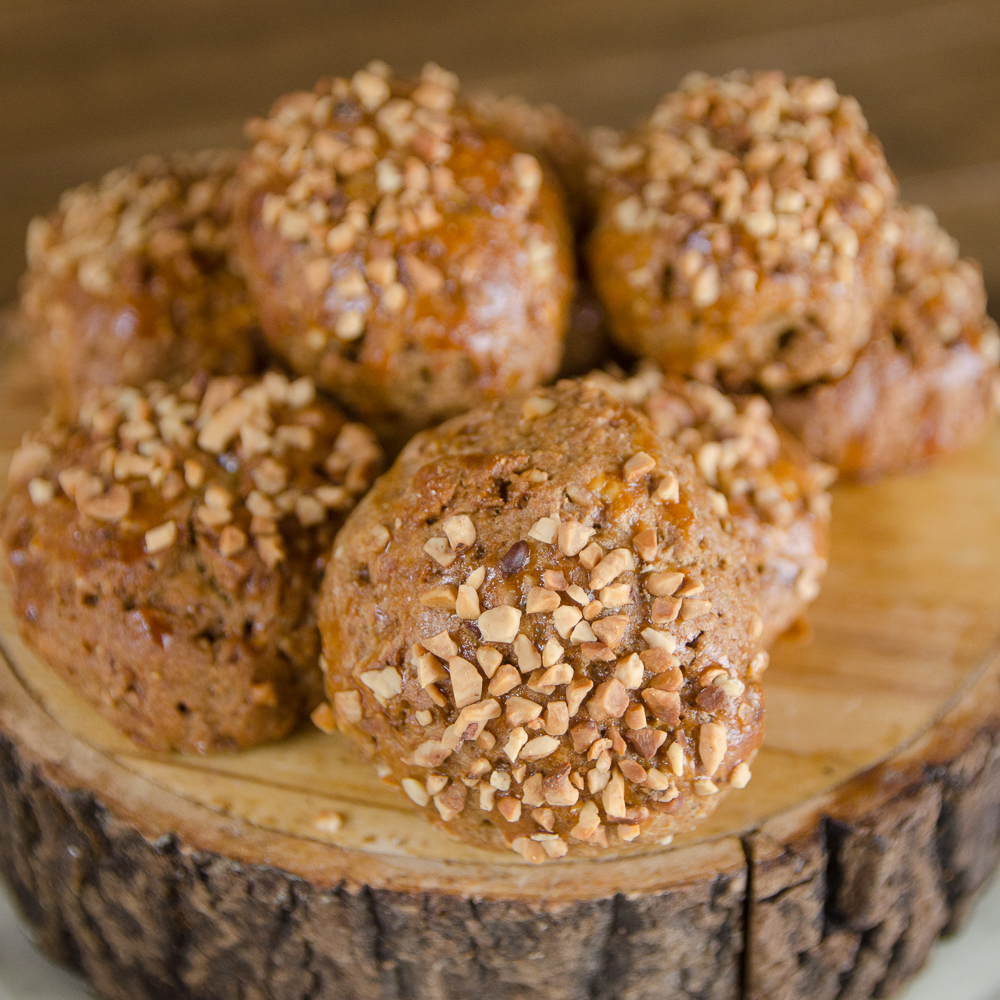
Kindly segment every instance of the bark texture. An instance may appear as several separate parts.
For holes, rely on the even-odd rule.
[[[326,890],[272,866],[244,864],[166,836],[151,842],[100,804],[100,792],[69,790],[47,775],[48,768],[8,736],[0,737],[0,867],[47,954],[83,972],[107,1000],[526,1000],[856,1000],[893,995],[923,963],[938,935],[955,930],[1000,857],[1000,728],[994,715],[979,712],[960,738],[927,740],[835,793],[789,835],[767,827],[745,838],[747,867],[732,874],[695,876],[662,892],[613,894],[595,901],[539,903],[341,886]]]
[[[84,973],[107,1000],[397,1000],[487,997],[491,1000],[588,1000],[613,997],[617,1000],[727,1000],[738,995],[744,932],[745,873],[699,880],[662,893],[634,898],[624,894],[547,910],[521,902],[464,899],[444,894],[404,894],[379,890],[320,890],[303,880],[265,865],[246,865],[163,838],[151,843],[102,808],[94,794],[60,789],[28,762],[9,739],[0,738],[0,867],[46,953]]]

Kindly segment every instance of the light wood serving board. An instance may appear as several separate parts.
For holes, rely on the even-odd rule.
[[[48,953],[83,969],[103,996],[118,998],[420,998],[690,1000],[865,998],[892,994],[922,963],[938,934],[956,927],[1000,853],[1000,435],[995,429],[977,448],[920,474],[835,489],[831,570],[799,637],[778,642],[767,675],[767,737],[747,790],[732,793],[709,822],[667,847],[594,861],[569,859],[531,868],[512,853],[493,853],[452,843],[431,827],[341,739],[307,727],[277,746],[202,758],[150,753],[134,746],[83,703],[20,643],[5,594],[0,599],[0,866]],[[0,480],[22,432],[44,413],[44,392],[21,350],[0,341]]]

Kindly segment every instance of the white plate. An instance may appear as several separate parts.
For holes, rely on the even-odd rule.
[[[897,1000],[1000,1000],[1000,880],[995,879],[975,908],[971,918],[960,935],[938,945],[929,965]],[[5,893],[0,890],[0,1000],[93,1000],[82,979],[63,970],[43,957],[30,941],[26,930],[15,914]]]

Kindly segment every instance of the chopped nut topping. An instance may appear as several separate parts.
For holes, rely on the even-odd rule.
[[[558,593],[541,587],[534,587],[529,592],[526,602],[526,614],[550,613],[560,606],[561,601]]]
[[[476,540],[476,529],[471,519],[466,515],[458,515],[447,518],[443,523],[442,527],[452,547],[457,553],[461,553],[473,545]]]
[[[614,677],[628,690],[635,690],[641,686],[644,672],[643,664],[638,654],[632,653],[617,661]]]
[[[506,700],[505,711],[508,723],[513,727],[520,726],[539,717],[542,711],[542,706],[535,702],[519,697],[513,697]]]
[[[484,642],[513,642],[520,626],[521,612],[515,608],[502,606],[484,612],[478,617],[477,624]]]
[[[654,597],[672,597],[684,581],[684,574],[675,572],[658,572],[650,574],[645,580],[645,590]]]
[[[641,730],[646,728],[647,724],[645,710],[641,704],[632,703],[626,711],[624,717],[624,724],[631,730]]]
[[[543,807],[532,810],[531,817],[544,831],[552,832],[555,821],[555,815],[552,809]]]
[[[511,546],[500,560],[499,567],[504,578],[508,578],[523,569],[528,563],[530,556],[530,549],[526,542],[520,540]]]
[[[632,589],[630,584],[619,584],[602,588],[600,592],[600,600],[603,608],[612,609],[617,609],[630,602],[632,595]]]
[[[383,705],[391,699],[402,693],[402,679],[398,671],[393,667],[387,667],[381,670],[369,670],[360,674],[359,679],[363,684],[373,691],[377,700]]]
[[[684,599],[682,607],[679,616],[681,621],[689,621],[707,614],[711,609],[712,605],[711,601],[703,600]]]
[[[513,642],[514,652],[518,662],[518,667],[523,674],[528,674],[537,669],[541,664],[541,656],[534,644],[524,634],[518,634]]]
[[[577,677],[567,686],[565,694],[568,710],[570,718],[574,717],[577,713],[585,697],[593,687],[593,682],[586,678],[581,677]]]
[[[650,648],[660,648],[664,649],[668,652],[673,653],[676,649],[676,641],[672,635],[650,628],[646,628],[641,632],[641,636]]]
[[[488,678],[492,678],[502,662],[502,656],[500,652],[493,647],[485,646],[480,646],[476,652],[476,657],[479,664]]]
[[[595,529],[591,527],[586,527],[576,520],[570,520],[560,524],[557,530],[558,546],[563,553],[568,556],[577,556],[595,533]]]
[[[679,484],[675,474],[669,471],[660,481],[652,496],[654,500],[666,503],[675,503],[679,501]]]
[[[658,720],[666,725],[677,727],[680,723],[680,697],[678,693],[651,688],[647,688],[641,692],[641,696]]]
[[[568,605],[564,605],[556,609],[553,613],[553,620],[558,633],[564,639],[568,639],[571,633],[577,624],[582,618],[582,612],[577,608]]]
[[[458,654],[458,647],[447,631],[442,631],[431,637],[425,638],[420,641],[422,646],[443,660],[447,659]]]
[[[507,742],[504,748],[504,752],[512,762],[516,761],[520,752],[528,740],[527,734],[523,728],[517,727],[510,732]]]
[[[482,678],[475,666],[460,656],[451,656],[448,661],[448,669],[451,680],[455,705],[460,709],[478,701],[481,696],[483,683]]]
[[[704,584],[688,579],[674,592],[675,596],[686,598],[696,596],[704,591]]]
[[[520,800],[512,797],[503,797],[497,804],[497,808],[506,821],[510,823],[514,823],[519,821],[521,816],[522,806]]]
[[[564,649],[554,638],[550,638],[546,643],[542,651],[542,666],[549,667],[559,662],[564,653]]]
[[[709,777],[697,777],[694,781],[694,786],[695,794],[702,797],[709,796],[718,793],[718,787]]]
[[[551,736],[560,736],[566,733],[568,729],[569,717],[567,704],[563,701],[550,702],[546,705],[544,726],[545,732]]]
[[[430,801],[430,797],[423,786],[419,782],[412,778],[404,778],[401,783],[404,791],[411,800],[419,807],[424,807],[428,805]]]
[[[609,647],[613,649],[618,646],[624,636],[629,619],[624,616],[609,616],[593,622],[591,627],[596,636]]]
[[[590,587],[592,591],[598,591],[610,584],[624,572],[636,569],[634,559],[630,550],[623,548],[618,548],[607,554],[593,570],[590,575]]]
[[[642,728],[632,728],[625,734],[639,754],[648,760],[652,759],[667,738],[665,733],[656,729],[646,727]]]
[[[550,590],[558,592],[562,592],[567,589],[568,583],[563,571],[545,570],[542,576],[544,587]]]
[[[423,547],[424,552],[428,555],[443,568],[447,568],[455,562],[457,555],[446,538],[442,537],[435,537],[428,540]]]
[[[525,402],[522,407],[522,414],[525,419],[530,420],[538,417],[547,415],[555,410],[557,405],[554,401],[545,397],[537,396],[531,396]]]
[[[431,589],[420,595],[419,600],[425,607],[442,610],[455,611],[458,594],[456,588],[450,585],[443,585]]]
[[[626,809],[624,797],[624,779],[620,771],[615,769],[602,793],[602,804],[609,819],[626,818]]]
[[[577,645],[585,643],[592,643],[597,641],[597,637],[594,633],[589,623],[585,621],[580,621],[573,629],[569,637],[572,644]]]
[[[626,758],[619,761],[619,767],[624,777],[629,781],[637,785],[645,785],[647,776],[646,770],[636,762]]]
[[[35,506],[42,506],[50,502],[54,497],[55,488],[53,483],[48,480],[36,477],[28,482],[27,487],[30,499]]]
[[[247,545],[247,536],[239,529],[231,525],[229,525],[223,528],[219,538],[219,548],[220,552],[224,557],[229,558],[237,555],[245,549]]]
[[[585,547],[579,554],[579,560],[584,569],[588,571],[592,571],[604,557],[604,551],[598,543],[594,542]]]
[[[571,838],[582,841],[589,840],[597,831],[600,827],[600,819],[598,807],[593,801],[586,801],[581,808],[578,821],[569,834]]]
[[[145,551],[149,554],[155,554],[173,545],[177,539],[178,533],[176,522],[169,521],[145,532],[144,539]]]
[[[657,533],[655,529],[647,529],[640,532],[633,537],[633,545],[638,555],[646,562],[651,562],[655,560],[658,551],[657,538]]]
[[[551,544],[555,542],[560,525],[560,523],[556,518],[544,517],[534,523],[528,532],[528,537],[535,539],[544,543]]]
[[[495,697],[500,697],[522,684],[522,678],[517,669],[509,664],[505,664],[498,669],[491,679],[488,690]]]
[[[644,452],[639,452],[626,461],[623,468],[624,475],[626,482],[635,482],[655,469],[656,465],[656,461],[651,456]]]
[[[682,599],[670,597],[654,599],[650,611],[650,619],[654,625],[666,624],[673,621],[677,618],[682,606]]]
[[[742,789],[746,787],[751,778],[751,772],[749,766],[744,762],[740,762],[733,770],[730,777],[730,783],[733,788],[738,789]]]
[[[677,777],[683,776],[684,770],[684,753],[682,745],[678,742],[673,742],[667,751],[667,758],[673,772]]]
[[[455,607],[455,612],[458,617],[465,620],[476,620],[480,614],[479,596],[475,588],[463,583],[458,589]]]
[[[520,751],[520,755],[523,759],[532,760],[544,759],[553,753],[559,746],[559,740],[547,735],[542,735],[530,740]]]
[[[486,568],[481,566],[469,574],[465,581],[467,585],[477,590],[485,582]]]
[[[336,731],[337,727],[334,712],[331,706],[328,702],[322,702],[310,715],[311,720],[316,727],[326,734],[331,734]]]
[[[465,805],[467,796],[467,788],[459,782],[452,782],[445,791],[433,797],[433,801],[443,821],[449,822],[457,817],[462,811]]]
[[[8,480],[11,485],[24,485],[33,479],[41,476],[51,460],[51,451],[48,446],[40,442],[28,441],[15,450],[11,458],[8,473]]]
[[[587,707],[591,718],[598,722],[622,717],[629,704],[628,694],[623,684],[616,677],[599,684]]]
[[[709,778],[715,775],[725,755],[727,747],[727,738],[725,726],[716,723],[706,723],[701,726],[699,738],[699,754]]]
[[[81,497],[78,493],[77,502],[81,513],[96,520],[116,522],[125,517],[130,512],[132,499],[131,493],[125,485],[115,484],[104,493],[100,495],[91,497]]]
[[[566,588],[566,595],[580,605],[585,605],[589,603],[591,599],[589,594],[578,585],[571,585]]]

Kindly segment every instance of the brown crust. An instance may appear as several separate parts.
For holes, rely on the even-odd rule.
[[[833,382],[822,382],[786,396],[772,396],[776,415],[799,437],[812,455],[838,466],[844,473],[866,477],[905,470],[976,442],[996,413],[1000,346],[996,324],[985,314],[986,298],[979,266],[959,257],[956,242],[941,229],[929,208],[908,205],[893,214],[901,234],[895,267],[895,292],[877,319],[874,341],[861,353],[848,374]]]
[[[744,787],[762,732],[761,676],[767,656],[755,653],[761,628],[756,575],[749,570],[742,540],[725,532],[699,475],[681,448],[655,435],[646,417],[593,386],[568,381],[464,415],[416,438],[350,517],[339,538],[324,584],[320,618],[330,693],[341,728],[367,749],[432,820],[459,839],[496,846],[505,840],[531,861],[602,849],[610,828],[618,847],[660,841],[710,813],[728,787]]]
[[[746,538],[753,563],[760,571],[764,628],[761,641],[765,648],[789,628],[817,596],[827,565],[831,496],[825,491],[835,477],[834,469],[811,460],[798,441],[770,419],[770,406],[762,396],[727,396],[707,384],[663,374],[652,362],[641,362],[630,379],[619,372],[594,372],[587,378],[648,414],[657,432],[681,445],[693,458],[709,485],[725,498],[726,516]]]
[[[199,369],[212,374],[248,374],[257,369],[259,332],[245,283],[231,263],[231,219],[236,152],[207,151],[196,155],[148,156],[132,166],[111,171],[98,182],[65,192],[50,217],[31,220],[27,239],[28,268],[22,283],[22,308],[32,328],[40,366],[53,380],[58,404],[71,414],[91,387],[144,384],[151,379],[176,379],[178,385]]]
[[[873,312],[888,293],[891,282],[890,247],[883,232],[883,216],[898,194],[895,182],[855,100],[838,95],[831,81],[737,72],[718,79],[691,73],[635,133],[622,137],[603,129],[595,135],[593,179],[598,201],[598,220],[588,246],[590,269],[618,340],[632,352],[655,359],[667,370],[712,381],[717,374],[730,389],[756,384],[779,390],[845,372],[870,335]]]
[[[237,243],[271,346],[298,371],[312,376],[398,448],[415,430],[478,404],[551,378],[558,368],[573,280],[572,239],[560,191],[548,168],[484,124],[456,96],[457,79],[430,63],[413,84],[392,80],[383,64],[374,64],[351,79],[323,79],[311,93],[290,94],[277,102],[269,119],[251,124],[256,145],[242,168],[243,191],[237,208]]]
[[[371,433],[317,400],[308,379],[293,383],[274,373],[250,385],[236,377],[192,381],[175,396],[156,383],[147,390],[107,390],[89,401],[76,424],[50,423],[26,439],[10,463],[11,491],[0,520],[15,613],[26,642],[120,729],[149,747],[202,753],[248,746],[284,736],[320,699],[315,601],[327,551],[347,509],[372,481],[381,455]]]

